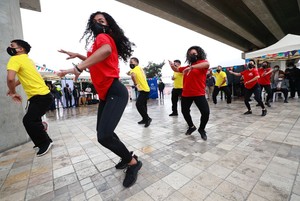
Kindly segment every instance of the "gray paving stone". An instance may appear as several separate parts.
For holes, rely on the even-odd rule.
[[[206,129],[208,137],[208,141],[203,141],[196,130],[191,136],[184,135],[187,126],[181,113],[178,117],[168,117],[171,110],[170,96],[166,94],[164,102],[149,99],[148,110],[153,121],[149,127],[145,128],[137,123],[141,118],[136,110],[134,101],[129,101],[122,118],[115,131],[126,146],[136,154],[143,163],[136,184],[127,189],[122,186],[125,174],[122,170],[116,170],[114,166],[121,159],[98,143],[96,133],[97,105],[61,110],[47,113],[46,117],[49,124],[49,133],[55,144],[49,152],[44,157],[36,157],[36,150],[32,149],[32,141],[0,153],[0,200],[80,200],[115,201],[120,200],[141,201],[167,200],[169,201],[184,200],[226,201],[230,200],[247,201],[289,201],[299,201],[300,171],[299,167],[300,155],[300,138],[299,134],[300,126],[300,99],[291,99],[287,105],[279,101],[273,103],[266,117],[260,117],[261,110],[255,107],[255,101],[251,102],[253,114],[244,116],[245,108],[243,101],[234,99],[230,105],[220,100],[216,106],[210,102],[210,119]],[[191,108],[191,114],[196,126],[199,126],[200,114],[194,103]]]

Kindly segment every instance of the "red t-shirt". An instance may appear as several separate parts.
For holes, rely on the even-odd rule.
[[[265,69],[261,67],[261,68],[258,69],[258,71],[260,78],[258,79],[258,83],[261,85],[270,85],[271,83],[271,73],[268,74],[264,76],[261,76],[265,73],[269,73],[267,72],[271,71],[271,68],[267,68]]]
[[[94,43],[91,48],[87,53],[88,58],[90,56],[98,49],[102,46],[106,44],[110,45],[112,49],[112,53],[104,60],[94,65],[89,67],[91,78],[94,86],[97,92],[99,97],[101,100],[105,100],[107,92],[115,78],[119,78],[119,74],[120,70],[119,67],[118,54],[116,46],[114,40],[107,34],[99,34],[96,38]]]
[[[243,75],[244,80],[244,84],[245,88],[250,89],[254,87],[258,82],[256,79],[255,81],[245,84],[245,83],[250,80],[257,76],[259,76],[257,69],[253,68],[252,70],[246,70],[242,72],[241,73],[242,77]]]
[[[189,74],[184,74],[183,79],[183,83],[182,96],[185,97],[201,96],[205,96],[206,78],[208,68],[201,69],[197,69],[193,68],[190,72]],[[207,60],[200,60],[192,64],[196,64],[200,63],[207,62]],[[184,69],[186,69],[188,66],[184,67],[179,67],[178,70],[182,73]]]

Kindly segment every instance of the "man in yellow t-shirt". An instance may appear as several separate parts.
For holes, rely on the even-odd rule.
[[[11,56],[7,64],[7,82],[8,90],[7,95],[11,97],[16,103],[21,103],[22,99],[20,95],[16,93],[16,87],[21,84],[27,96],[29,103],[27,112],[23,119],[23,123],[26,130],[28,134],[33,142],[35,146],[39,148],[39,151],[37,152],[37,156],[41,156],[46,154],[50,149],[52,145],[52,140],[48,135],[42,123],[41,117],[46,113],[50,106],[53,101],[53,98],[49,90],[41,76],[36,69],[34,62],[28,57],[28,53],[30,52],[31,46],[25,41],[17,39],[19,40],[13,40],[10,45],[7,49],[7,53]],[[16,75],[19,78],[16,81]]]
[[[179,97],[181,97],[183,85],[183,74],[179,72],[174,72],[172,79],[174,82],[171,96],[172,106],[172,113],[168,116],[178,116],[177,104],[179,99]],[[181,61],[179,60],[174,60],[174,66],[177,68],[179,68],[181,64]]]
[[[140,124],[144,124],[145,128],[149,126],[152,120],[149,116],[147,112],[147,102],[149,95],[150,89],[147,82],[145,74],[143,70],[139,65],[139,61],[136,57],[132,57],[130,60],[130,66],[131,70],[129,71],[129,75],[130,75],[139,93],[136,102],[136,107],[138,111],[142,117],[142,120],[137,123]]]
[[[216,81],[215,86],[213,92],[213,96],[212,94],[214,104],[217,104],[217,98],[216,98],[220,90],[224,92],[226,96],[227,102],[229,105],[231,102],[231,92],[227,85],[227,77],[226,73],[222,71],[222,66],[219,65],[217,68],[217,72],[213,73],[213,75],[216,79]]]

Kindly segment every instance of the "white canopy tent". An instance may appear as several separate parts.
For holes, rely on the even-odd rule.
[[[253,52],[245,53],[245,59],[247,60],[252,59],[264,61],[270,61],[287,60],[300,58],[300,36],[298,35],[288,34],[276,43],[268,47]]]

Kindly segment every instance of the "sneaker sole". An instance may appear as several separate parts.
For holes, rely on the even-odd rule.
[[[38,147],[37,146],[33,146],[33,149],[37,149]],[[53,140],[52,142],[49,143],[52,143],[52,147],[54,144]]]
[[[50,143],[47,149],[44,153],[40,154],[37,154],[37,157],[43,156],[43,155],[47,154],[47,153],[51,148],[53,144],[54,143]]]

